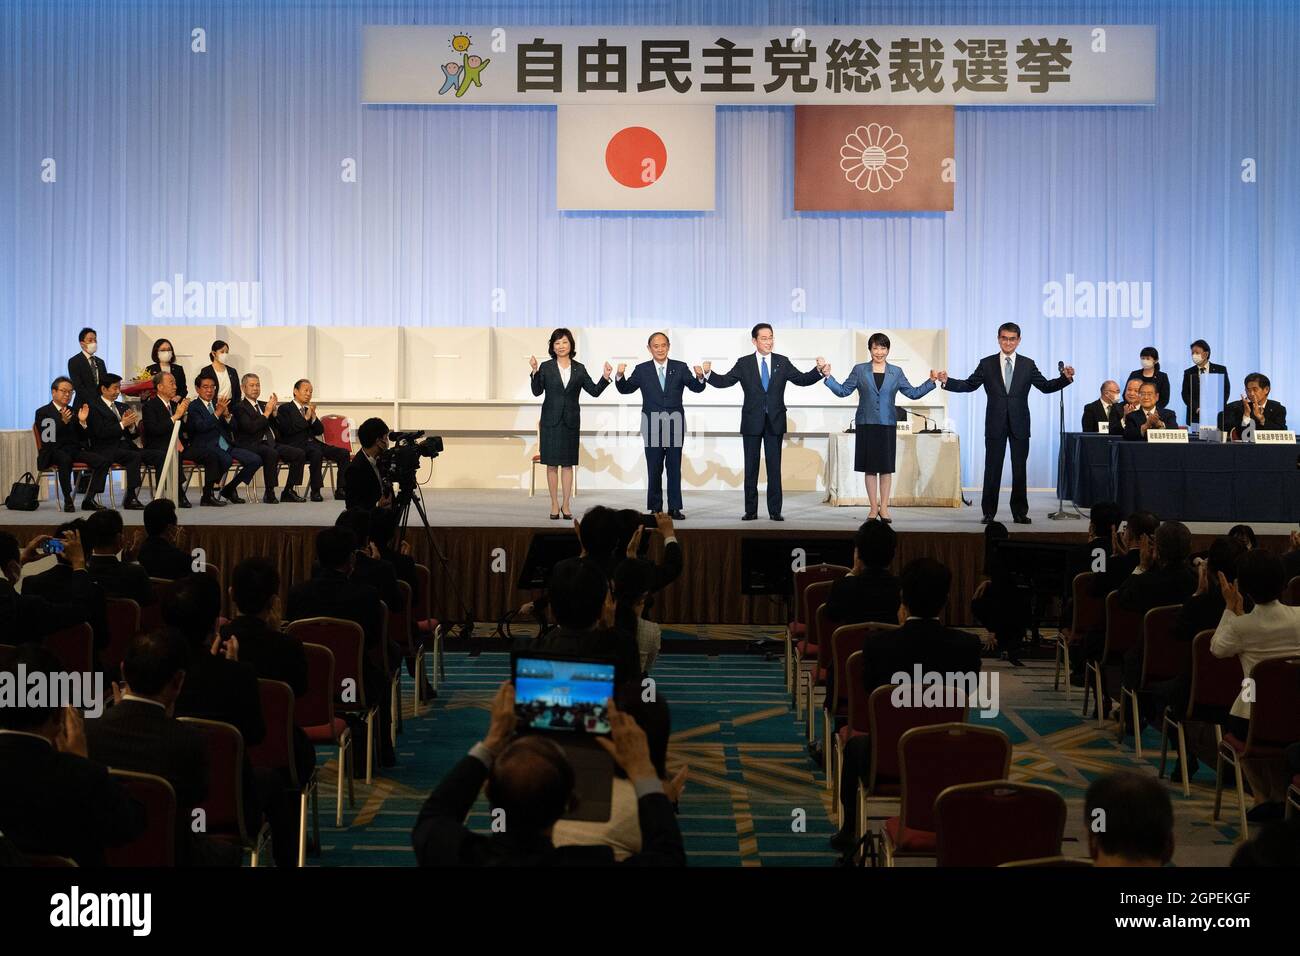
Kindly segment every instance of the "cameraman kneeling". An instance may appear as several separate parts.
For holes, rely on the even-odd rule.
[[[388,447],[389,428],[381,418],[370,418],[363,422],[357,430],[357,435],[361,448],[353,458],[345,471],[346,509],[359,508],[370,510],[379,507],[389,507],[392,503],[393,493],[391,484],[381,477],[379,458]]]

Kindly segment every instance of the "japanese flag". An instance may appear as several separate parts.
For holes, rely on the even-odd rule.
[[[713,210],[715,205],[715,112],[713,106],[562,106],[557,106],[557,205],[559,209],[588,210]]]

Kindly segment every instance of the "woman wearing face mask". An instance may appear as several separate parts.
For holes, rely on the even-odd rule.
[[[225,341],[218,340],[213,343],[210,353],[211,363],[200,371],[199,378],[203,377],[205,373],[213,375],[218,386],[214,401],[224,398],[234,401],[241,395],[238,370],[225,364],[228,358],[229,346]]]
[[[1229,402],[1229,380],[1226,366],[1210,362],[1211,350],[1206,340],[1198,339],[1190,345],[1192,366],[1184,370],[1181,394],[1187,410],[1186,421],[1191,425],[1202,423],[1212,424],[1217,421],[1217,415]],[[1205,375],[1222,375],[1222,401],[1218,402],[1216,396],[1208,395],[1203,408],[1201,384]]]
[[[153,344],[151,352],[152,363],[145,369],[151,376],[161,373],[170,373],[175,379],[177,388],[176,395],[177,399],[184,399],[188,394],[185,375],[183,367],[175,363],[175,351],[171,342],[166,338],[156,340]]]
[[[1167,406],[1171,395],[1171,388],[1168,375],[1160,370],[1159,353],[1154,347],[1146,347],[1140,351],[1141,368],[1130,373],[1128,378],[1155,382],[1158,391],[1157,406],[1162,409]]]

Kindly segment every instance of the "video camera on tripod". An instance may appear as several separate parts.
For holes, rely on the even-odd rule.
[[[426,436],[423,430],[389,432],[390,447],[381,453],[377,463],[381,478],[385,481],[396,483],[400,488],[408,489],[416,485],[416,476],[421,458],[435,459],[444,449],[442,436]]]

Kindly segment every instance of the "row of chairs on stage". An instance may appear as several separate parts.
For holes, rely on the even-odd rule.
[[[367,737],[365,783],[373,782],[374,755],[378,742],[378,705],[366,701],[364,680],[365,636],[359,623],[316,616],[288,623],[287,634],[302,641],[308,668],[308,693],[298,700],[285,682],[258,680],[266,737],[247,753],[253,768],[289,768],[291,788],[299,792],[298,866],[305,865],[307,852],[306,823],[309,797],[315,846],[319,847],[318,769],[314,769],[309,780],[298,780],[293,755],[293,727],[300,726],[313,746],[336,751],[335,827],[342,827],[345,781],[349,809],[355,806],[353,783],[353,736],[348,716],[364,724]],[[181,717],[202,733],[208,745],[210,787],[203,805],[208,836],[249,850],[252,867],[262,861],[270,834],[266,820],[245,821],[241,795],[245,745],[239,730],[228,723]],[[417,600],[406,581],[398,581],[404,606],[386,612],[380,646],[392,710],[391,735],[393,743],[402,729],[400,674],[402,660],[389,661],[387,634],[409,635],[403,644],[415,660],[413,714],[420,715],[427,654],[432,654],[432,682],[435,687],[445,676],[441,626],[429,616],[429,570],[417,564],[421,594]],[[115,769],[111,772],[146,809],[147,829],[132,843],[107,851],[109,866],[173,866],[176,795],[168,782],[157,776]],[[135,600],[113,598],[106,601],[110,641],[98,655],[105,669],[115,677],[133,637],[161,624],[160,601],[177,582],[151,578],[158,601],[143,610]],[[68,671],[95,671],[94,637],[90,625],[82,623],[46,636],[42,642]],[[0,664],[17,652],[13,646],[0,645]],[[76,865],[54,857],[34,861],[46,865]],[[216,567],[207,565],[206,572],[220,577]]]
[[[351,456],[354,452],[347,437],[348,418],[337,415],[327,415],[320,418],[325,431],[320,438],[327,444],[343,449]],[[37,480],[46,479],[50,481],[51,497],[62,506],[62,501],[58,478],[58,467],[52,466],[36,471]],[[199,463],[182,456],[181,464],[184,488],[188,490],[190,479],[203,468]],[[116,508],[114,475],[126,472],[122,464],[112,464],[110,468],[107,482],[110,506]],[[337,463],[324,458],[321,463],[323,478],[328,477],[331,493],[337,486]],[[153,467],[141,462],[142,479],[147,479],[152,497],[156,497],[157,476]],[[71,468],[74,482],[92,473],[93,468],[83,461],[74,460]],[[253,503],[261,500],[258,494],[262,471],[260,466],[249,485]],[[39,425],[31,428],[38,458],[43,447]],[[227,477],[243,468],[240,462],[232,460]],[[279,469],[282,474],[290,467],[287,462],[280,462]]]

